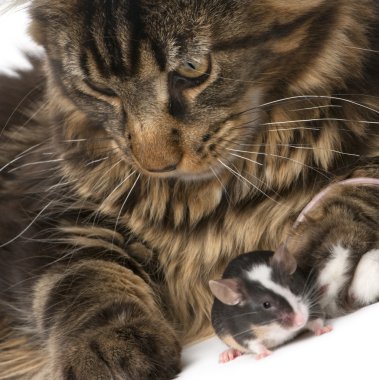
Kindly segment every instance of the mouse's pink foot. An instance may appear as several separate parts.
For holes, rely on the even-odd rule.
[[[333,330],[333,327],[330,325],[325,325],[323,319],[319,318],[308,323],[307,327],[310,330],[317,336],[319,336],[329,332]]]
[[[272,352],[268,350],[264,350],[266,351],[260,353],[255,356],[256,360],[260,360],[265,358],[271,355],[272,353]]]
[[[232,348],[230,349],[229,349],[220,354],[219,358],[219,362],[222,363],[226,363],[244,354],[240,351]]]
[[[334,328],[330,325],[325,325],[327,326],[324,326],[314,331],[314,334],[317,336],[323,335],[323,334],[331,332],[333,329]]]

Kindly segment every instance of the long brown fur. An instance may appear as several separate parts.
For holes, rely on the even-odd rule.
[[[208,288],[209,279],[219,277],[230,260],[240,253],[260,249],[275,249],[301,210],[322,187],[335,180],[357,176],[378,176],[379,137],[378,62],[379,16],[376,1],[324,0],[310,1],[289,0],[229,1],[213,0],[194,2],[184,0],[124,2],[73,0],[34,0],[31,7],[33,22],[30,33],[46,48],[46,58],[34,64],[34,71],[17,79],[1,78],[0,123],[0,249],[1,257],[0,281],[1,311],[10,321],[9,336],[0,341],[6,355],[15,355],[16,361],[3,360],[0,350],[0,378],[31,378],[41,357],[41,368],[35,379],[83,379],[114,375],[137,379],[170,379],[179,371],[180,343],[189,342],[209,335],[211,295]],[[190,70],[185,62],[200,62],[204,72],[192,72],[194,79],[182,76]],[[303,249],[314,246],[314,241],[305,235]],[[378,215],[377,202],[366,212]],[[334,196],[344,199],[343,190]],[[368,198],[377,196],[368,190]],[[354,226],[354,217],[346,223]],[[334,240],[345,240],[337,234]]]

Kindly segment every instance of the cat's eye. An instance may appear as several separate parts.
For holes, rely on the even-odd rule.
[[[93,90],[101,94],[111,97],[115,97],[117,96],[116,92],[112,89],[108,87],[102,85],[98,83],[96,83],[88,79],[84,79],[84,83]]]
[[[204,75],[209,74],[210,62],[209,58],[207,57],[203,57],[203,58],[188,60],[188,61],[184,63],[175,70],[177,74],[178,74],[183,77],[189,79],[196,79],[201,77]]]

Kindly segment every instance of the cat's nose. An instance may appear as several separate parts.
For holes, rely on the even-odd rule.
[[[149,120],[142,123],[130,123],[129,127],[130,139],[130,150],[133,156],[135,163],[144,171],[148,174],[162,176],[170,176],[172,172],[176,171],[180,166],[184,154],[178,140],[174,140],[170,128],[165,125],[156,124]]]
[[[158,143],[154,146],[152,142],[148,145],[148,148],[142,146],[136,143],[132,149],[133,156],[135,161],[144,171],[153,175],[156,174],[160,174],[171,173],[177,170],[179,166],[182,159],[182,152],[175,147],[170,146],[166,145],[165,149],[161,149]]]

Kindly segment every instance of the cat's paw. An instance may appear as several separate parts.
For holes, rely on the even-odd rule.
[[[127,311],[115,318],[99,323],[88,324],[82,332],[62,338],[57,335],[52,355],[52,378],[56,380],[151,380],[169,380],[175,378],[180,369],[180,358],[181,348],[172,330],[164,321],[153,317],[139,314],[134,312]]]

